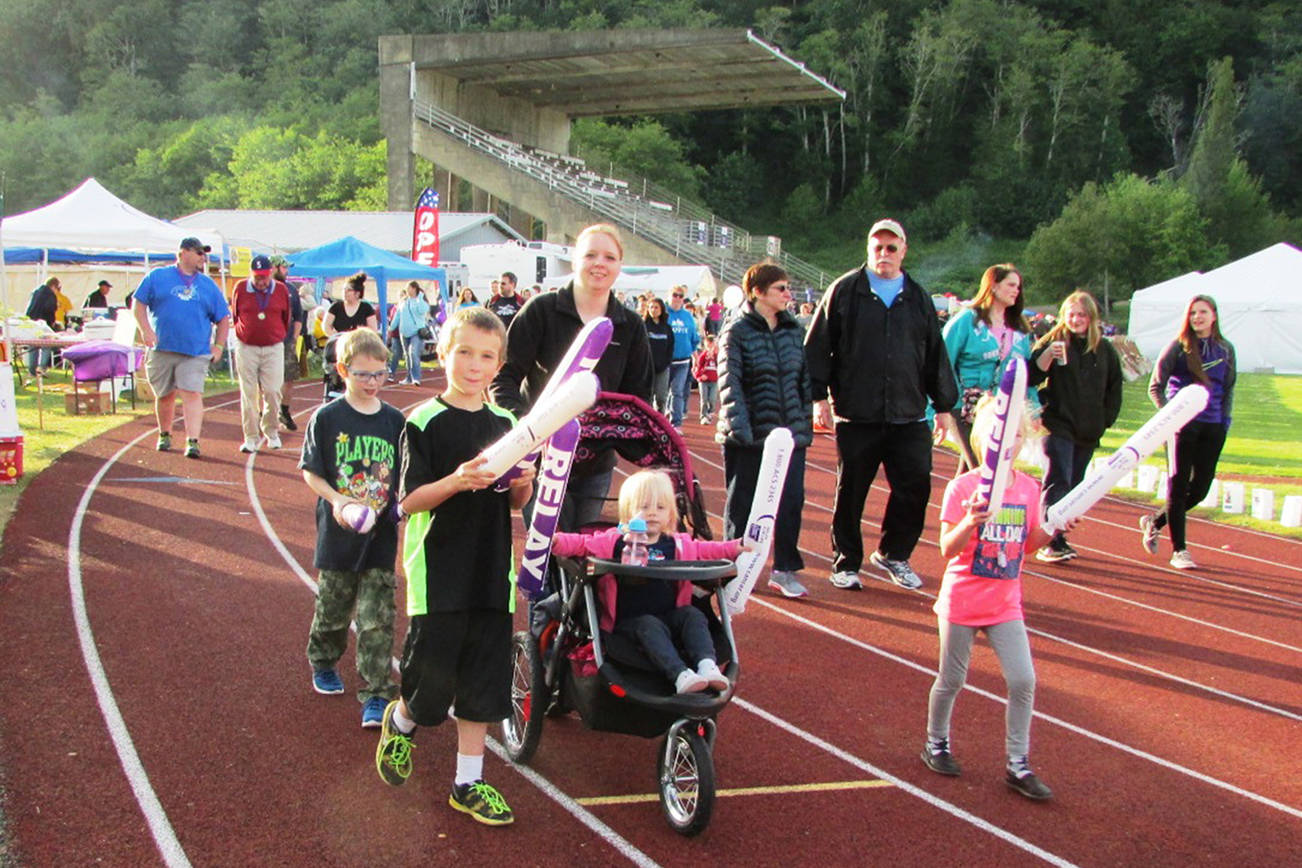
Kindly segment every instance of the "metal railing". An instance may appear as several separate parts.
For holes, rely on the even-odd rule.
[[[785,252],[770,256],[768,236],[757,236],[716,216],[702,206],[645,179],[637,181],[608,177],[580,169],[580,162],[557,155],[545,155],[494,135],[430,103],[413,98],[413,115],[419,120],[475,150],[488,155],[632,233],[661,247],[685,262],[707,265],[725,283],[737,283],[748,266],[767,257],[783,267],[793,279],[819,292],[836,276]]]

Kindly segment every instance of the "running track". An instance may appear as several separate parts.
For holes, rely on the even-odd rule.
[[[1011,794],[1002,783],[1002,681],[989,647],[978,645],[952,734],[963,776],[939,778],[918,761],[936,652],[932,599],[942,566],[935,544],[938,501],[953,462],[939,452],[929,525],[912,563],[927,582],[920,593],[872,580],[861,593],[834,590],[825,580],[835,454],[829,437],[810,450],[803,543],[811,598],[788,602],[760,592],[736,623],[743,671],[738,697],[721,718],[715,758],[720,795],[710,827],[697,840],[680,839],[662,822],[653,794],[656,742],[585,731],[576,717],[548,721],[533,768],[516,770],[490,756],[487,777],[503,790],[519,818],[508,830],[483,828],[445,806],[455,744],[451,726],[420,732],[413,778],[402,789],[384,786],[373,772],[374,731],[361,731],[356,701],[312,693],[303,652],[311,612],[312,498],[295,467],[300,436],[289,435],[283,452],[240,456],[237,397],[209,399],[202,462],[154,452],[148,422],[133,421],[64,456],[28,487],[6,532],[0,568],[0,755],[12,853],[20,864],[210,865],[739,864],[1113,865],[1300,864],[1302,855],[1302,545],[1279,538],[1194,520],[1190,532],[1201,569],[1183,575],[1139,550],[1134,508],[1116,500],[1099,505],[1072,538],[1083,557],[1069,565],[1030,564],[1025,583],[1038,679],[1032,760],[1057,797],[1040,805]],[[723,499],[720,453],[703,427],[688,423],[687,434],[717,527]],[[294,393],[295,414],[304,421],[319,399],[319,384],[303,382]],[[385,397],[404,409],[434,393],[429,379],[424,389],[390,387]],[[865,535],[871,547],[885,499],[879,486],[865,512]],[[355,686],[350,654],[340,672]]]

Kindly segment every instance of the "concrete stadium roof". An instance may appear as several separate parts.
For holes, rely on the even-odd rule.
[[[303,210],[232,210],[208,209],[184,216],[172,221],[179,226],[219,228],[229,244],[247,246],[259,251],[290,253],[311,248],[349,234],[384,250],[402,252],[411,250],[413,217],[411,211],[379,212]],[[474,243],[526,239],[495,215],[484,213],[442,211],[439,220],[440,238],[445,247],[462,235],[473,236]],[[475,233],[482,228],[487,233]]]
[[[571,117],[641,114],[795,104],[835,103],[844,99],[844,92],[745,29],[671,30],[627,29],[619,30],[437,34],[380,37],[380,64],[411,63],[418,69],[432,69],[466,84],[488,87],[504,95],[563,112]]]

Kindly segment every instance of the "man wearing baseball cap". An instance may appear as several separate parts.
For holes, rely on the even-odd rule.
[[[112,288],[112,284],[106,280],[100,280],[97,285],[97,289],[91,292],[84,301],[83,308],[106,308],[109,306],[107,298],[109,290]]]
[[[838,589],[861,590],[858,574],[863,560],[862,518],[866,497],[879,467],[884,467],[890,486],[879,545],[871,555],[870,562],[901,588],[916,589],[923,584],[908,562],[924,528],[930,485],[932,435],[926,421],[928,402],[935,410],[936,436],[941,438],[952,425],[949,410],[957,401],[957,389],[932,299],[902,268],[908,245],[903,227],[892,218],[874,222],[868,233],[866,264],[838,278],[821,297],[804,342],[813,392],[815,425],[830,428],[834,417],[838,465],[832,532],[834,554],[831,581]]]
[[[283,382],[281,394],[279,423],[290,431],[297,431],[297,425],[291,414],[288,397],[291,384],[296,380],[299,370],[298,342],[305,326],[305,312],[297,289],[289,284],[287,277],[291,263],[282,256],[271,256],[272,278],[286,286],[290,303],[290,327],[283,344]]]
[[[264,255],[256,255],[251,262],[252,278],[237,282],[232,298],[235,339],[235,364],[240,386],[241,423],[244,437],[240,452],[255,453],[263,439],[272,450],[282,448],[277,428],[284,369],[284,341],[291,328],[292,309],[288,289],[283,282],[273,279],[271,259]]]
[[[187,441],[184,453],[187,458],[200,458],[199,442],[203,418],[202,393],[209,363],[220,360],[230,326],[230,312],[221,291],[205,272],[205,257],[211,249],[197,238],[187,237],[180,242],[175,264],[151,270],[132,295],[137,303],[131,306],[144,343],[149,349],[146,362],[148,380],[156,395],[155,410],[158,427],[157,451],[169,451],[177,395],[181,400]]]

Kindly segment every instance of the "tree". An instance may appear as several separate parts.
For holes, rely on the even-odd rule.
[[[1280,240],[1285,228],[1279,217],[1274,214],[1258,180],[1252,177],[1245,163],[1239,155],[1239,136],[1234,126],[1240,111],[1240,92],[1234,80],[1232,59],[1227,57],[1211,65],[1208,75],[1209,100],[1207,114],[1195,142],[1187,171],[1181,178],[1182,185],[1194,196],[1209,225],[1209,236],[1213,242],[1224,245],[1231,257],[1238,258]]]
[[[1057,300],[1076,288],[1087,288],[1102,298],[1106,294],[1113,301],[1129,298],[1133,291],[1192,270],[1211,267],[1223,260],[1224,250],[1207,242],[1207,221],[1199,213],[1196,200],[1187,190],[1168,180],[1149,181],[1132,174],[1120,174],[1107,184],[1086,183],[1064,208],[1058,219],[1034,231],[1026,250],[1028,281],[1047,290]]]

